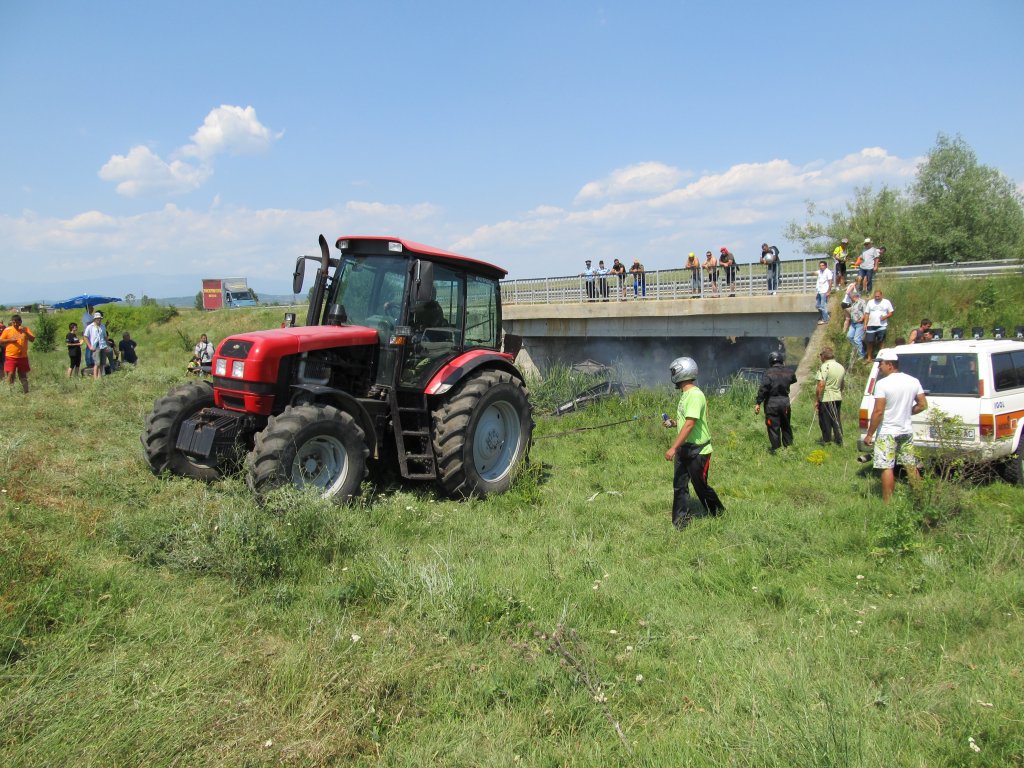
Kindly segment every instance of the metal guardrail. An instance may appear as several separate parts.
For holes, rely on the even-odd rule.
[[[590,295],[588,287],[589,278],[582,276],[568,276],[505,280],[501,282],[502,304],[555,304],[610,300],[655,300],[728,296],[770,296],[766,266],[759,263],[736,264],[735,277],[731,286],[727,284],[725,268],[719,266],[717,292],[703,269],[699,270],[699,277],[695,278],[690,269],[681,268],[645,272],[641,281],[628,272],[622,280],[611,274],[593,279],[594,293]],[[943,273],[968,278],[1024,273],[1024,264],[1014,260],[999,260],[881,267],[875,277],[913,278]],[[815,294],[818,258],[805,258],[798,260],[780,261],[776,292],[787,294]],[[856,272],[851,267],[848,279]]]

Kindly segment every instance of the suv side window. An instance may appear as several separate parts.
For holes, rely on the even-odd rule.
[[[1015,351],[992,354],[994,385],[996,391],[1002,391],[1024,387],[1024,351]]]

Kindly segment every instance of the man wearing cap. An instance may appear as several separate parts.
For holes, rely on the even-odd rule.
[[[111,351],[107,336],[107,329],[102,323],[102,313],[98,311],[93,314],[92,322],[83,330],[83,335],[87,348],[91,351],[93,359],[93,378],[97,379],[104,375],[104,369],[110,363]]]
[[[844,237],[838,246],[833,251],[834,266],[835,266],[834,272],[837,286],[845,286],[846,280],[849,239]]]
[[[870,294],[873,289],[873,280],[879,253],[878,249],[874,248],[870,238],[864,239],[864,250],[859,258],[859,279],[861,293]]]
[[[638,258],[635,258],[629,271],[633,276],[634,298],[635,300],[639,294],[640,298],[645,298],[646,294],[646,290],[645,269]]]
[[[595,298],[595,280],[596,270],[593,269],[591,260],[587,259],[585,262],[585,268],[579,275],[585,278],[587,299],[592,302]]]
[[[600,296],[602,301],[608,301],[609,293],[607,276],[610,271],[606,268],[603,260],[599,260],[596,272],[598,279],[598,293]]]
[[[726,285],[729,297],[735,297],[735,289],[736,263],[735,258],[726,247],[721,247],[718,261],[720,266],[724,269]]]
[[[895,484],[894,466],[898,463],[905,468],[909,480],[915,484],[920,478],[917,462],[913,449],[913,435],[912,416],[925,410],[928,406],[920,380],[899,371],[898,355],[891,349],[884,349],[878,353],[878,378],[873,387],[874,405],[864,440],[865,445],[873,448],[874,467],[881,470],[882,501],[889,503]]]

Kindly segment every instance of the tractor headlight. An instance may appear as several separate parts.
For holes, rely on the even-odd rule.
[[[220,376],[225,376],[227,368],[227,360],[224,358],[220,358],[216,361],[215,368],[215,375]]]
[[[244,369],[245,365],[244,361],[240,360],[233,360],[231,367],[231,376],[234,378],[244,378]]]

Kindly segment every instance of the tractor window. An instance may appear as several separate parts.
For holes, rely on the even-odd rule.
[[[465,336],[466,346],[480,346],[494,349],[498,348],[497,299],[497,282],[479,277],[470,277],[467,282],[467,306]]]
[[[382,328],[398,321],[398,311],[401,306],[409,264],[406,259],[387,256],[365,256],[355,257],[347,256],[339,269],[339,277],[334,294],[328,303],[339,303],[344,307],[347,323]]]
[[[412,341],[403,368],[402,379],[404,383],[418,382],[422,377],[431,373],[441,365],[463,349],[462,336],[466,280],[465,276],[435,263],[433,270],[433,283],[430,299],[412,306],[409,324],[413,331]]]

